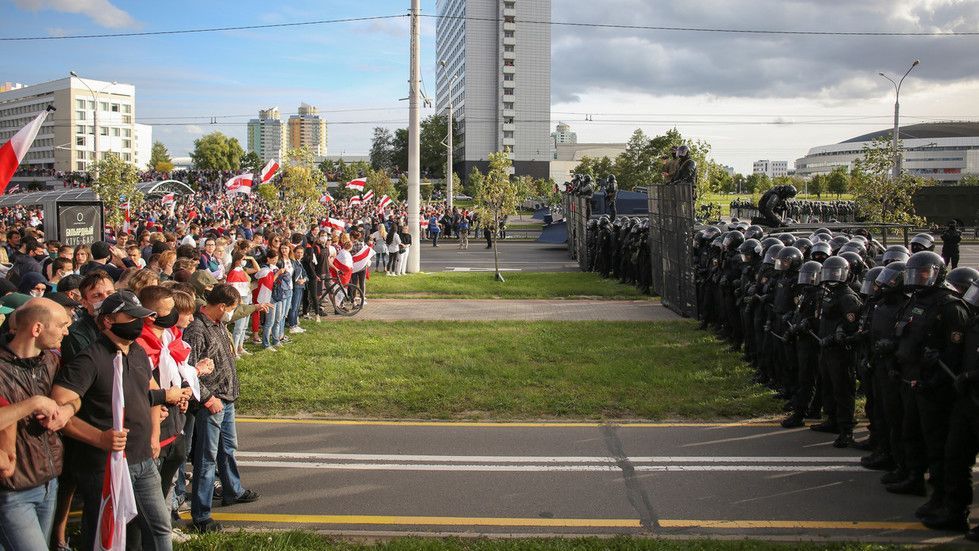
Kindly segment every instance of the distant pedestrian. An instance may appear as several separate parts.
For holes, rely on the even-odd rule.
[[[469,239],[469,220],[465,217],[460,217],[457,224],[458,229],[459,243],[459,248],[464,250],[468,249]]]
[[[437,215],[433,214],[430,218],[428,224],[428,228],[429,232],[432,237],[433,247],[438,247],[438,241],[441,230],[439,224],[439,220]]]

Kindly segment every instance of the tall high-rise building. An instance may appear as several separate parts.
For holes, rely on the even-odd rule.
[[[280,112],[277,107],[260,110],[258,119],[251,119],[248,124],[247,148],[251,152],[255,152],[261,159],[263,164],[273,159],[281,161],[284,153],[283,148],[286,144],[286,125],[281,121]]]
[[[303,103],[299,107],[298,115],[291,115],[288,121],[288,143],[290,149],[305,147],[315,156],[327,156],[327,131],[326,120],[320,117],[316,107]]]
[[[135,120],[135,89],[133,85],[69,77],[61,79],[12,89],[0,93],[0,145],[52,104],[57,110],[48,116],[21,164],[25,168],[52,169],[59,171],[85,171],[91,169],[94,161],[97,139],[99,157],[103,158],[110,152],[118,154],[124,161],[135,164],[140,162],[137,132],[151,142],[151,128],[138,129]]]
[[[437,0],[436,51],[438,65],[437,74],[437,108],[440,113],[446,112],[451,98],[458,130],[463,135],[454,156],[456,172],[467,174],[475,166],[485,171],[489,153],[509,149],[516,174],[548,178],[553,145],[550,133],[550,58],[551,36],[550,26],[539,22],[551,20],[551,0]]]

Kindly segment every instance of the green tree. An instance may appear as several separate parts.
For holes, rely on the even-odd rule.
[[[319,203],[319,199],[327,187],[326,178],[315,164],[312,153],[306,148],[289,150],[283,170],[283,176],[279,184],[282,197],[280,208],[288,219],[306,222],[323,214],[325,208]]]
[[[447,119],[445,115],[431,115],[420,122],[420,172],[423,180],[430,179],[443,179],[445,175],[445,164],[447,156],[447,151],[445,143],[447,127]],[[408,134],[407,129],[397,129],[392,140],[392,157],[394,165],[402,172],[407,171],[408,159]],[[462,136],[459,132],[458,124],[454,122],[453,127],[455,144],[461,143]]]
[[[408,185],[407,176],[405,173],[400,173],[398,180],[394,184],[394,189],[398,197],[407,200],[408,193],[407,192]]]
[[[196,169],[205,170],[239,170],[241,166],[241,160],[244,155],[244,151],[236,138],[229,137],[220,132],[213,132],[194,141],[194,150],[190,155]]]
[[[835,194],[838,197],[849,190],[850,180],[850,176],[846,167],[841,166],[833,169],[827,178],[826,187],[827,192]]]
[[[264,166],[261,159],[257,153],[253,151],[250,151],[241,158],[241,168],[244,170],[250,171],[257,174]]]
[[[965,176],[964,176],[958,181],[958,185],[963,186],[979,186],[979,175],[970,174]]]
[[[374,191],[376,199],[379,201],[382,196],[386,195],[390,196],[392,200],[399,200],[398,194],[386,169],[375,170],[368,167],[366,175],[367,183],[364,190],[370,190]]]
[[[124,161],[118,154],[109,152],[97,164],[97,179],[92,182],[92,189],[104,205],[106,223],[112,227],[116,228],[120,227],[124,220],[124,214],[120,206],[121,201],[128,200],[131,212],[137,210],[143,202],[143,194],[136,189],[139,181],[139,174],[136,166]]]
[[[476,197],[482,186],[484,179],[483,174],[474,166],[463,186],[464,192],[467,195],[471,197]]]
[[[497,244],[497,237],[501,219],[516,212],[517,207],[527,192],[518,180],[510,177],[510,171],[512,164],[508,152],[504,151],[490,154],[488,172],[484,179],[474,200],[474,204],[481,220],[489,224],[493,231],[492,243],[494,252],[495,278],[501,282],[505,281],[499,269],[499,256]]]
[[[850,178],[858,212],[863,219],[876,223],[922,223],[923,219],[916,216],[912,199],[917,189],[934,183],[903,172],[897,180],[891,177],[895,154],[891,139],[883,135],[864,147],[863,157],[856,162]],[[898,151],[904,146],[899,142]]]
[[[734,189],[734,181],[733,176],[716,163],[711,161],[708,165],[709,169],[707,186],[712,193],[731,193]]]
[[[269,183],[260,184],[256,189],[256,193],[274,209],[278,209],[281,205],[281,196],[280,191],[275,184],[268,182]]]
[[[745,182],[746,179],[744,175],[739,173],[735,173],[732,177],[732,191],[736,193],[740,193],[746,189]]]
[[[808,193],[816,195],[820,200],[822,194],[827,188],[827,176],[822,174],[815,174],[809,179],[807,186]]]
[[[656,154],[650,140],[641,129],[636,129],[630,138],[625,151],[616,158],[615,163],[617,181],[621,189],[630,190],[638,186],[650,185],[658,175]]]
[[[155,141],[152,146],[150,159],[148,165],[148,170],[155,170],[159,172],[169,172],[173,170],[173,162],[166,146],[161,141]]]
[[[370,152],[370,163],[372,169],[389,171],[394,168],[393,160],[394,158],[394,137],[391,131],[384,127],[375,127],[373,130],[372,144]]]

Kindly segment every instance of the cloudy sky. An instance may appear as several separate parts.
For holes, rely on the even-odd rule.
[[[901,89],[902,123],[979,118],[979,36],[861,36],[757,34],[553,26],[552,33],[552,120],[570,123],[582,142],[625,141],[638,126],[651,134],[676,126],[686,135],[711,142],[715,159],[745,172],[757,158],[795,160],[813,146],[835,142],[893,124],[893,88],[878,72],[900,76],[915,58],[922,60]],[[276,29],[125,38],[4,42],[5,60],[0,80],[29,84],[55,79],[73,70],[86,77],[132,83],[137,87],[137,119],[154,126],[154,135],[179,156],[188,154],[195,138],[216,128],[244,140],[246,123],[261,107],[278,106],[286,116],[303,101],[319,106],[329,121],[330,153],[364,154],[368,150],[372,126],[405,126],[408,66],[406,18]],[[557,22],[621,24],[666,27],[851,32],[979,32],[979,0],[743,0],[670,2],[655,0],[553,0],[552,19]],[[409,1],[282,0],[272,3],[253,0],[148,2],[113,0],[14,0],[0,4],[1,36],[56,36],[260,24],[405,14]],[[434,96],[434,24],[427,18],[423,25],[423,74],[427,91]],[[435,0],[422,0],[424,13],[435,13]]]

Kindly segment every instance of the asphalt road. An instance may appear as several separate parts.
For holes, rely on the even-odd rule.
[[[528,241],[502,241],[498,243],[500,255],[500,265],[503,271],[551,272],[572,271],[579,271],[577,263],[572,261],[565,246],[559,246]],[[441,243],[437,248],[432,246],[430,241],[422,242],[421,247],[421,271],[430,272],[455,271],[493,271],[494,265],[493,250],[485,248],[485,242],[472,239],[468,250],[460,250],[456,241],[448,241]]]
[[[925,530],[911,515],[922,499],[887,495],[878,482],[879,474],[859,468],[857,452],[832,448],[831,437],[803,429],[785,430],[770,424],[532,424],[305,421],[239,419],[239,461],[244,485],[263,494],[258,502],[215,509],[215,519],[233,527],[300,528],[356,535],[388,534],[579,535],[631,534],[670,537],[721,537],[779,539],[858,540],[915,543],[943,541],[948,535]]]

